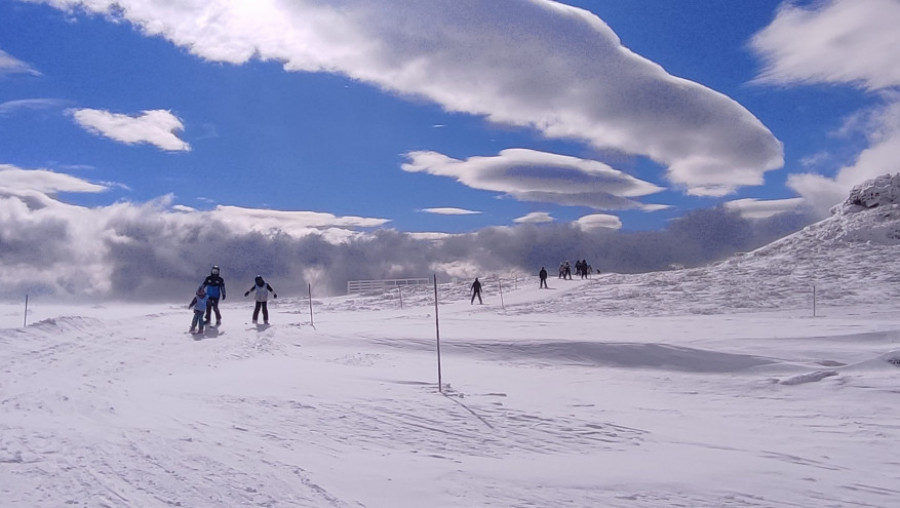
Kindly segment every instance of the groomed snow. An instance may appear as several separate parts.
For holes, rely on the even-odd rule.
[[[105,506],[162,507],[306,506],[319,507],[885,507],[900,506],[900,274],[895,244],[842,239],[834,232],[863,216],[837,216],[765,248],[706,268],[640,275],[602,274],[589,280],[550,280],[550,289],[540,290],[535,276],[512,275],[497,276],[485,275],[485,305],[469,305],[466,281],[439,285],[443,393],[438,390],[433,288],[404,288],[402,309],[397,292],[314,299],[314,326],[310,323],[309,302],[300,295],[274,301],[269,329],[249,324],[252,303],[239,297],[223,301],[224,324],[198,337],[189,336],[191,284],[186,282],[185,301],[166,304],[53,305],[36,298],[30,302],[29,326],[23,329],[23,304],[0,305],[0,505],[20,507]]]

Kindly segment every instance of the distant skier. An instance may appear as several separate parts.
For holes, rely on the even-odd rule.
[[[221,325],[221,316],[218,305],[220,298],[224,300],[226,296],[224,280],[219,274],[220,271],[218,266],[213,266],[210,273],[203,282],[203,286],[206,290],[209,301],[205,313],[205,323],[209,324],[211,320],[211,313],[214,311],[216,318],[216,326]]]
[[[471,284],[472,294],[470,304],[473,304],[476,296],[479,300],[479,304],[483,304],[481,294],[481,290],[482,286],[477,277],[476,277],[472,285]]]
[[[207,309],[208,298],[205,290],[203,286],[198,288],[194,297],[188,306],[188,308],[193,308],[194,314],[191,325],[190,332],[202,334],[204,333],[204,313]]]
[[[542,267],[539,273],[540,283],[540,287],[538,288],[548,288],[547,283],[548,272],[546,271],[545,267]]]
[[[252,318],[252,323],[257,324],[260,310],[262,310],[264,322],[264,324],[269,324],[267,304],[268,297],[268,293],[272,291],[273,298],[277,298],[277,295],[272,287],[258,274],[255,279],[255,284],[249,290],[244,293],[245,297],[249,295],[251,291],[255,291],[255,306]]]

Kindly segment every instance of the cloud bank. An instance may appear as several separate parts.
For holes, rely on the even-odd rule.
[[[427,2],[397,2],[390,0],[345,0],[337,3],[308,0],[240,2],[224,0],[36,0],[65,10],[83,10],[129,21],[149,36],[161,36],[207,60],[240,64],[252,58],[280,61],[288,71],[336,73],[373,84],[389,92],[431,100],[449,111],[482,116],[491,122],[533,129],[548,137],[580,140],[601,149],[648,157],[667,167],[669,180],[692,194],[725,196],[740,186],[761,184],[764,173],[783,165],[782,145],[755,116],[729,97],[691,81],[670,75],[660,66],[628,50],[607,24],[590,12],[548,0],[488,2],[481,0],[438,0]]]
[[[406,154],[408,161],[400,167],[407,172],[422,172],[434,175],[450,177],[471,188],[503,193],[521,201],[545,202],[576,206],[586,206],[597,209],[614,210],[641,208],[642,204],[632,199],[664,190],[653,184],[633,177],[599,162],[526,149],[507,149],[492,157],[472,157],[466,160],[458,160],[433,151],[419,151]]]
[[[184,127],[181,121],[169,111],[163,110],[148,110],[137,116],[132,116],[93,109],[76,109],[69,112],[77,124],[90,132],[127,144],[147,143],[168,151],[190,151],[190,145],[178,138],[175,132],[183,131]]]
[[[787,86],[814,84],[841,84],[854,86],[879,97],[877,105],[854,116],[848,123],[863,132],[869,144],[859,155],[854,163],[840,169],[833,178],[814,173],[794,174],[789,177],[788,185],[802,196],[820,217],[826,215],[831,207],[844,199],[853,186],[882,174],[895,171],[900,155],[900,53],[900,3],[895,0],[829,0],[805,5],[786,3],[780,8],[774,21],[751,40],[751,47],[762,59],[765,65],[758,78],[758,82]]]
[[[91,208],[68,204],[53,195],[59,192],[101,192],[104,187],[74,177],[43,170],[27,170],[7,165],[0,168],[0,296],[18,300],[26,294],[43,299],[59,298],[180,301],[191,294],[213,264],[220,265],[229,286],[250,284],[255,274],[264,274],[285,297],[304,295],[309,283],[319,295],[343,293],[347,280],[421,277],[436,273],[443,278],[520,270],[530,272],[566,259],[587,259],[593,266],[608,271],[633,272],[665,269],[673,264],[692,266],[767,243],[806,224],[808,218],[786,214],[754,222],[743,219],[735,212],[721,209],[693,212],[672,222],[665,231],[626,233],[615,231],[616,217],[593,215],[571,224],[522,224],[512,227],[489,228],[469,235],[407,234],[377,227],[386,220],[303,212],[256,210],[222,206],[207,212],[173,204],[174,198],[169,195],[147,203],[121,203]]]

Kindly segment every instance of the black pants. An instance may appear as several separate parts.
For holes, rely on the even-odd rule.
[[[474,303],[474,299],[476,298],[476,295],[478,299],[480,304],[482,304],[483,303],[480,291],[474,291],[470,303]]]
[[[209,324],[210,320],[212,311],[214,311],[216,317],[217,323],[221,321],[221,316],[218,305],[219,301],[219,298],[208,297],[207,307],[205,313],[205,322]]]
[[[541,278],[540,281],[540,288],[548,288],[546,278]]]
[[[268,323],[268,316],[267,301],[261,301],[263,302],[256,301],[255,308],[253,314],[253,320],[255,323],[258,319],[260,309],[262,309],[263,317],[264,322]]]

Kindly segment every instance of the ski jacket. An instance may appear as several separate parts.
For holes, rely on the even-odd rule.
[[[254,284],[247,292],[248,295],[251,291],[255,291],[255,301],[260,302],[266,302],[268,298],[268,293],[270,292],[275,293],[274,289],[267,283],[263,283],[262,285]]]
[[[547,271],[545,269],[541,269],[539,273],[540,280],[541,279],[546,279],[548,275]]]
[[[210,298],[220,298],[225,299],[225,288],[224,279],[218,275],[208,275],[204,281],[203,285],[206,289],[207,295]]]
[[[200,297],[201,296],[195,296],[189,305],[196,312],[205,312],[207,305],[208,299],[208,295]]]

